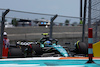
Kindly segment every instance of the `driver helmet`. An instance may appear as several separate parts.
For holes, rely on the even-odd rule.
[[[7,36],[7,33],[5,32],[2,34],[5,36]]]
[[[78,42],[75,42],[74,46],[77,48],[79,48],[79,45],[78,45],[80,41],[76,41]]]
[[[46,45],[48,45],[52,42],[49,41],[45,41],[44,44]]]

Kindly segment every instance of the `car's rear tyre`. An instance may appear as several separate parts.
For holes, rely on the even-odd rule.
[[[12,58],[17,57],[23,57],[22,50],[19,48],[11,48],[10,50],[9,48],[8,57]]]
[[[82,54],[87,54],[88,52],[88,46],[83,42],[79,42],[79,53]]]

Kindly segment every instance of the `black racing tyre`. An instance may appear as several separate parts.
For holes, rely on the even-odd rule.
[[[23,57],[22,50],[19,48],[11,48],[10,50],[9,48],[8,57],[12,58],[15,57]]]
[[[78,50],[80,54],[87,54],[88,52],[88,46],[83,42],[79,42],[79,49]]]
[[[43,51],[41,47],[39,46],[41,45],[32,45],[32,48],[34,52],[35,50],[35,54],[38,55],[42,55],[43,53]]]

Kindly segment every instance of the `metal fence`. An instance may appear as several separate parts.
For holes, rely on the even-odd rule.
[[[71,42],[73,45],[77,40],[81,40],[82,35],[81,31],[82,33],[82,25],[78,23],[80,23],[80,17],[76,17],[68,16],[58,15],[56,19],[54,21],[53,33],[53,37],[58,39],[60,41],[60,45],[62,43],[64,44],[66,42]],[[10,40],[12,41],[16,39],[17,40],[25,39],[32,40],[34,39],[35,40],[37,40],[43,36],[38,36],[40,35],[44,32],[48,32],[49,33],[50,31],[48,27],[48,29],[44,27],[41,27],[37,25],[33,25],[30,27],[25,27],[27,26],[21,27],[17,26],[16,28],[16,26],[13,28],[5,28],[5,31],[7,31],[9,35]],[[41,19],[45,19],[51,21],[51,18],[55,15],[51,14],[46,14],[38,13],[30,12],[20,11],[14,10],[10,10],[10,11],[7,15],[5,19],[6,19],[6,22],[10,22],[11,23],[13,18],[16,18],[16,20],[22,19],[34,21]],[[0,9],[0,17],[2,16],[2,12],[3,12],[7,9]],[[16,37],[13,38],[12,36],[14,35],[17,34]],[[65,23],[66,19],[69,23]],[[31,36],[33,33],[33,39],[32,39],[32,36]],[[20,38],[19,39],[17,35],[19,35]],[[40,34],[38,35],[35,34]],[[23,37],[20,36],[22,35]]]
[[[49,20],[55,15],[53,14],[48,14],[38,13],[30,12],[20,11],[14,10],[10,10],[9,14],[6,16],[7,21],[10,22],[12,22],[10,21],[14,18],[19,19],[34,20],[35,22],[35,20],[40,19],[44,19]],[[56,25],[62,24],[60,25],[64,26],[65,25],[65,21],[68,20],[69,20],[69,24],[75,25],[73,24],[79,24],[80,20],[79,22],[80,17],[76,17],[68,16],[58,15],[57,19],[54,21]],[[3,11],[7,9],[0,9],[0,18],[1,16]]]
[[[91,22],[93,25],[93,27],[91,27],[95,30],[93,30],[94,34],[93,33],[94,37],[94,42],[98,42],[100,39],[100,0],[91,0],[91,20],[92,18]]]

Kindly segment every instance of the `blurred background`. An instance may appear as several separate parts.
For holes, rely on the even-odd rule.
[[[86,44],[88,40],[88,29],[90,24],[87,22],[91,21],[91,28],[93,28],[93,35],[94,43],[99,41],[100,39],[100,1],[98,0],[91,0],[91,2],[88,0],[78,0],[78,5],[74,8],[70,7],[72,5],[68,6],[67,5],[66,3],[66,7],[64,7],[65,5],[63,7],[59,7],[61,8],[68,9],[66,10],[71,10],[72,15],[69,15],[71,16],[61,13],[56,13],[56,12],[51,14],[49,11],[49,13],[45,12],[36,12],[35,8],[34,11],[30,12],[32,11],[24,11],[20,9],[21,10],[14,10],[10,9],[10,12],[6,15],[5,20],[5,27],[4,32],[5,30],[8,34],[8,38],[9,38],[11,43],[14,43],[19,40],[23,40],[36,41],[40,39],[42,37],[44,37],[40,34],[47,32],[45,33],[50,33],[50,26],[51,18],[55,16],[56,14],[58,15],[56,19],[54,20],[53,25],[53,38],[54,38],[58,39],[59,43],[59,44],[63,45],[67,42],[71,43],[71,45],[75,45],[74,44],[77,40],[84,41]],[[0,8],[0,23],[2,20],[2,13],[7,9],[3,8]],[[42,4],[47,4],[47,2],[42,2]],[[47,9],[43,8],[41,9],[44,10],[49,10]],[[57,3],[59,6],[59,1]],[[73,4],[71,1],[70,4]],[[77,3],[74,3],[75,6]],[[54,6],[51,8],[55,7],[55,3]],[[59,9],[58,9],[58,10],[62,11]],[[85,33],[82,32],[86,31],[85,32]],[[65,12],[68,13],[70,12]],[[66,0],[68,1],[70,0]],[[52,3],[51,1],[50,3]],[[91,19],[90,17],[91,15]],[[1,27],[1,23],[0,25]],[[38,7],[37,8],[38,10]]]

